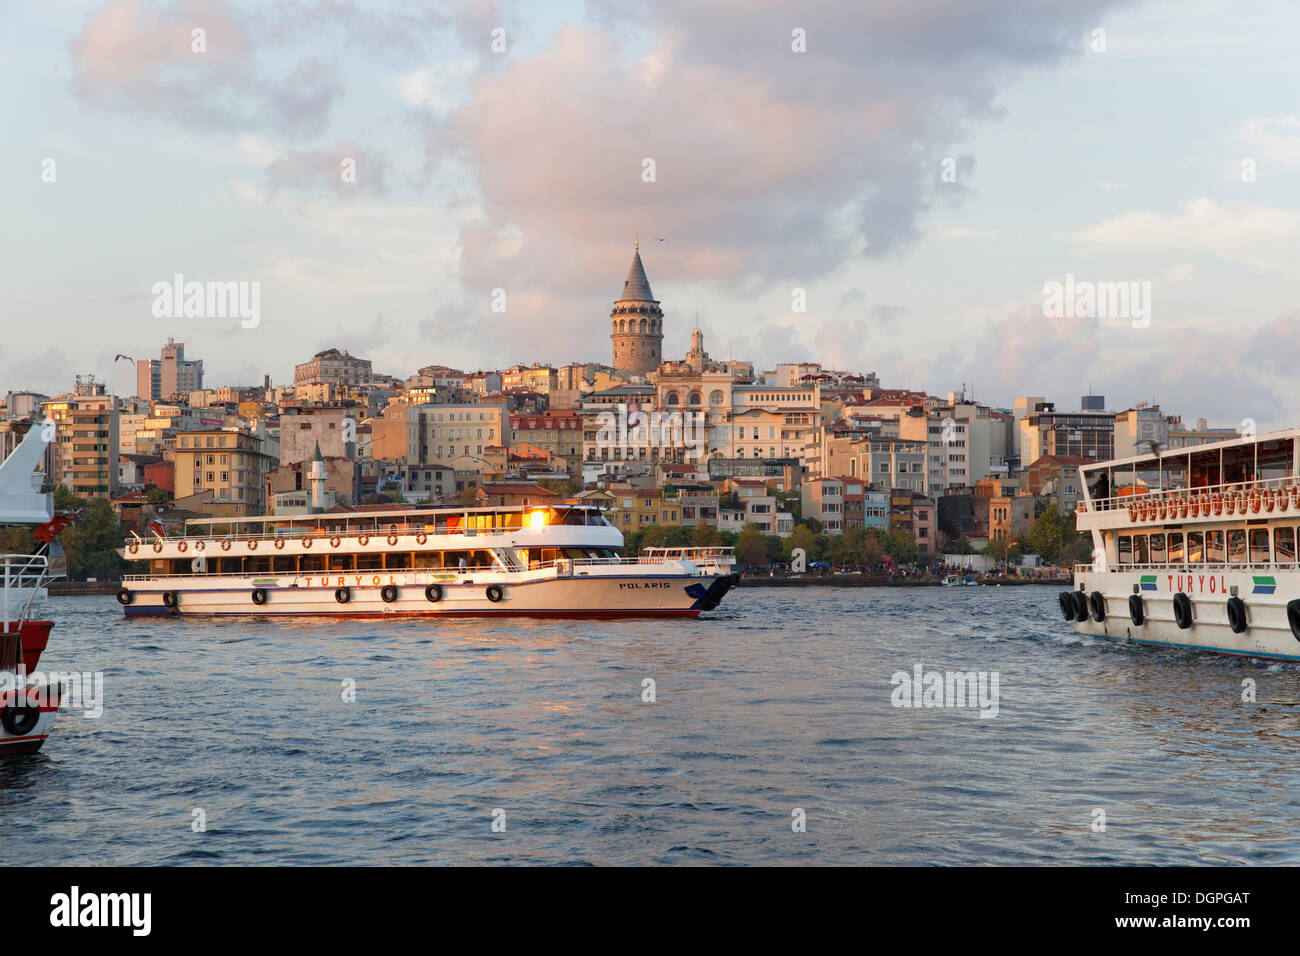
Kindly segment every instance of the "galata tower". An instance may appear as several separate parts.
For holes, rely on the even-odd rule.
[[[634,255],[622,293],[614,305],[611,315],[612,366],[619,371],[641,375],[656,370],[662,360],[662,324],[663,314],[651,291],[640,257],[638,237],[634,246]]]

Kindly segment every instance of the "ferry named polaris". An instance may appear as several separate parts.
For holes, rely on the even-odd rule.
[[[491,616],[623,617],[692,616],[714,609],[737,580],[732,549],[720,547],[647,549],[640,557],[622,558],[623,536],[596,507],[580,505],[454,509],[437,508],[191,520],[183,536],[131,541],[118,552],[148,571],[125,576],[117,597],[126,615]]]
[[[1074,568],[1074,590],[1060,593],[1060,611],[1077,633],[1148,644],[1197,649],[1233,655],[1300,660],[1300,565],[1297,561],[1297,539],[1300,534],[1300,428],[1081,466],[1083,497],[1077,508],[1077,528],[1092,534],[1094,561]]]

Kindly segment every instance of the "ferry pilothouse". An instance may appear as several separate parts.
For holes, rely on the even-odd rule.
[[[501,615],[588,617],[693,616],[714,609],[737,580],[732,549],[719,547],[649,549],[638,558],[620,558],[623,536],[594,506],[551,505],[543,507],[440,508],[190,520],[183,536],[131,540],[119,553],[146,570],[125,576],[117,597],[126,615],[292,615],[357,617]]]
[[[1300,532],[1300,428],[1082,466],[1083,497],[1076,511],[1077,528],[1092,534],[1093,563],[1074,568],[1074,590],[1060,593],[1060,611],[1078,633],[1141,643],[1199,649],[1235,655],[1300,660],[1300,565],[1297,561],[1297,537]]]

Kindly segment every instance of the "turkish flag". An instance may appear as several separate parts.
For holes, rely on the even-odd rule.
[[[62,530],[75,521],[75,515],[57,515],[50,521],[37,526],[34,530],[34,535],[37,540],[48,543],[52,542]]]

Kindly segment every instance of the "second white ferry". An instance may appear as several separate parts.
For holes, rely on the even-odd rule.
[[[650,549],[638,558],[620,558],[623,536],[594,506],[566,506],[403,510],[192,520],[184,536],[130,541],[119,553],[148,570],[125,576],[117,597],[126,615],[294,615],[359,617],[393,615],[502,615],[595,617],[692,616],[714,609],[737,580],[732,549],[719,547]]]
[[[1257,657],[1300,660],[1300,564],[1297,560],[1297,540],[1300,533],[1300,428],[1080,467],[1084,497],[1077,509],[1077,527],[1093,536],[1094,561],[1075,568],[1073,590],[1060,593],[1060,611],[1078,633],[1129,641]]]

